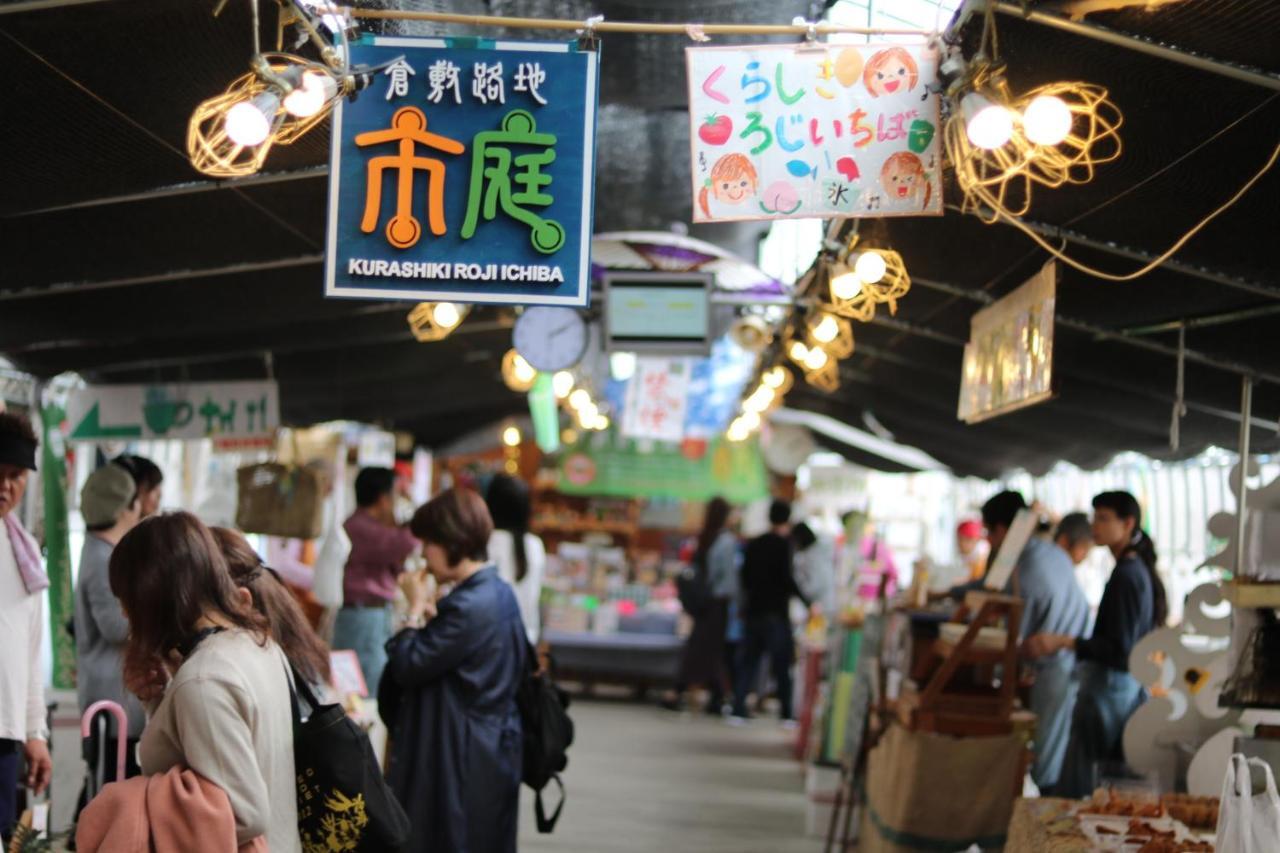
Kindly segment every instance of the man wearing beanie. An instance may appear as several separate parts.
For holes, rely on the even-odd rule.
[[[14,825],[21,762],[25,758],[27,770],[24,784],[38,793],[48,786],[52,772],[44,696],[44,680],[40,665],[43,624],[43,592],[50,584],[42,564],[39,546],[17,518],[31,470],[35,470],[37,440],[30,422],[20,415],[0,412],[0,646],[6,652],[0,659],[0,834],[7,842]]]
[[[99,468],[88,477],[81,492],[80,507],[87,531],[81,555],[75,598],[75,634],[77,649],[77,692],[82,711],[97,701],[108,700],[118,703],[125,709],[128,719],[126,777],[140,774],[135,756],[137,742],[145,725],[145,714],[138,700],[125,688],[123,680],[123,657],[129,626],[120,604],[110,589],[108,566],[114,546],[141,520],[141,501],[137,484],[129,471],[118,463],[110,463]],[[95,721],[90,737],[85,743],[85,757],[91,772],[101,771],[103,782],[116,781],[115,748],[117,738],[115,717],[104,714],[99,717],[109,720],[106,726],[107,740],[101,741],[99,723]],[[102,767],[98,766],[103,753],[107,757]],[[80,808],[85,804],[86,794],[82,793]]]

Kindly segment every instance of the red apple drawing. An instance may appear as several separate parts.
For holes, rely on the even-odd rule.
[[[732,123],[729,117],[724,115],[717,115],[713,113],[707,116],[704,122],[700,127],[698,132],[701,139],[709,145],[723,145],[730,137],[732,133]]]

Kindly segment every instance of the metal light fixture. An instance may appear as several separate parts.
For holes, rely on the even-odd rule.
[[[198,171],[216,177],[244,176],[259,171],[272,145],[290,145],[325,119],[338,99],[366,88],[386,65],[375,67],[349,65],[345,25],[333,27],[342,44],[337,48],[320,35],[315,11],[296,0],[281,0],[280,42],[287,27],[295,23],[320,54],[321,62],[282,52],[261,52],[258,0],[251,0],[254,51],[250,62],[251,72],[233,81],[226,91],[197,105],[188,124],[187,153],[192,164]],[[323,19],[328,22],[336,16],[326,15]]]
[[[825,311],[814,312],[808,322],[808,334],[812,340],[829,354],[837,358],[846,358],[854,352],[854,338],[851,325],[848,320]]]
[[[448,337],[461,323],[471,307],[447,302],[438,303],[423,302],[418,304],[408,315],[408,320],[412,334],[419,342],[436,342]]]
[[[513,392],[524,393],[531,389],[537,377],[537,372],[513,347],[504,355],[502,363],[502,374],[504,382]]]

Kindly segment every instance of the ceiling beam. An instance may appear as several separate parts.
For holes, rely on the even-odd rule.
[[[1021,4],[1001,1],[993,3],[997,12],[1041,25],[1137,52],[1260,87],[1280,91],[1280,77],[1275,74],[1196,54],[1098,25],[1030,9]],[[1256,37],[1266,37],[1263,33]]]
[[[110,0],[20,0],[20,2],[15,2],[0,4],[0,16],[30,12],[53,10],[69,7],[88,5],[112,1]]]
[[[0,302],[25,300],[49,297],[57,297],[79,293],[147,285],[168,282],[242,274],[321,264],[324,259],[324,254],[312,254],[289,258],[233,264],[216,267],[191,270],[180,270],[163,273],[95,281],[61,283],[9,291],[0,291]]]
[[[1158,256],[1140,250],[1126,247],[1091,237],[1069,229],[1018,217],[1018,222],[1030,230],[1044,237],[1056,239],[1118,257],[1149,263]],[[1220,272],[1169,259],[1163,262],[1159,267],[1184,275],[1275,300],[1280,300],[1280,287],[1265,283],[1246,280]],[[991,221],[994,217],[1006,227],[1015,227],[986,207],[968,210],[958,204],[947,204],[946,209]]]
[[[67,204],[38,208],[6,214],[1,217],[12,219],[45,214],[135,202],[186,196],[218,191],[235,190],[328,177],[329,167],[325,165],[276,173],[262,173],[223,180],[197,181],[159,187],[132,193],[87,199]]]

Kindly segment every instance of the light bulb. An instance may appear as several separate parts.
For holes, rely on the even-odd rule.
[[[435,323],[442,328],[447,329],[451,329],[457,326],[461,321],[462,317],[458,306],[453,303],[443,302],[435,305],[432,313],[432,317]]]
[[[637,357],[635,353],[631,352],[618,351],[610,354],[610,369],[612,377],[619,381],[626,381],[631,379],[635,372],[637,363]]]
[[[568,399],[569,405],[576,410],[582,408],[592,402],[589,392],[581,388],[573,390]]]
[[[821,319],[813,329],[812,332],[814,339],[821,343],[829,343],[835,340],[839,336],[840,328],[834,317],[829,314],[824,313]]]
[[[536,379],[536,371],[524,358],[517,353],[514,357],[512,366],[514,375],[517,381],[522,384],[531,383]]]
[[[516,447],[520,445],[522,440],[522,436],[520,430],[514,426],[509,426],[504,431],[502,437],[504,444],[509,447]]]
[[[761,377],[761,381],[763,385],[773,389],[781,388],[785,381],[785,370],[782,366],[778,365],[765,372]]]
[[[573,375],[567,371],[562,371],[555,373],[552,379],[553,391],[557,399],[564,399],[569,396],[574,387],[575,379]]]
[[[887,271],[887,265],[885,259],[879,252],[871,251],[861,252],[854,266],[857,277],[864,283],[873,284],[882,280]]]
[[[742,425],[748,431],[753,431],[759,428],[761,421],[759,413],[752,411],[745,411],[740,415],[739,420]]]
[[[826,351],[820,347],[814,347],[808,351],[803,363],[807,369],[816,371],[822,369],[828,363],[829,357]]]
[[[609,429],[611,422],[607,416],[603,415],[598,415],[595,420],[593,428],[598,431],[604,431]]]
[[[589,427],[596,419],[599,415],[598,407],[593,402],[589,401],[577,409],[577,413],[581,424],[585,427]]]
[[[762,386],[743,401],[743,409],[749,411],[761,412],[767,409],[772,403],[777,393],[772,389]]]
[[[978,93],[969,93],[962,99],[961,108],[966,121],[966,133],[972,144],[980,148],[989,150],[999,148],[1009,141],[1012,135],[1014,115],[1009,109],[993,102]]]
[[[561,434],[561,443],[567,446],[571,446],[577,443],[579,436],[576,430],[569,428],[565,428]]]
[[[746,440],[749,436],[750,432],[739,418],[732,422],[727,430],[726,437],[733,442],[740,442]]]
[[[789,354],[792,359],[798,362],[803,363],[808,355],[809,349],[802,341],[795,341],[790,345]]]
[[[1023,113],[1023,124],[1027,138],[1032,142],[1040,145],[1053,146],[1063,141],[1071,131],[1073,117],[1071,111],[1063,100],[1055,96],[1043,95],[1034,98]]]
[[[301,82],[284,98],[283,105],[286,111],[297,118],[307,118],[315,115],[324,107],[325,99],[324,88],[318,80],[319,75],[314,72],[308,72],[302,75]]]
[[[272,122],[280,103],[279,96],[271,92],[264,92],[251,100],[237,103],[228,110],[225,120],[225,129],[228,137],[238,145],[249,147],[258,145],[266,141],[270,134]]]
[[[852,299],[858,295],[863,286],[863,282],[856,272],[846,267],[842,267],[843,271],[833,276],[831,280],[831,290],[834,297],[843,300]]]

